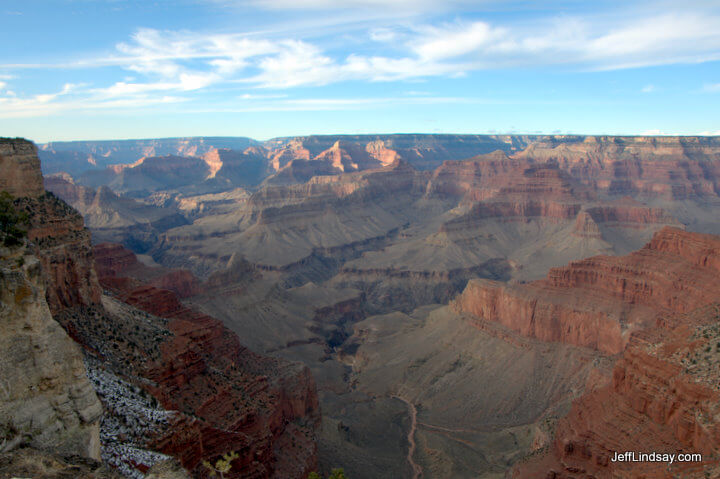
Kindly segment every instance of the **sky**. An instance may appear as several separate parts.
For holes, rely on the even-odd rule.
[[[616,1],[370,0],[0,0],[0,136],[22,136],[38,142],[56,141],[197,136],[248,136],[256,139],[313,134],[414,133],[648,134],[720,135],[720,4],[717,0],[657,1]]]

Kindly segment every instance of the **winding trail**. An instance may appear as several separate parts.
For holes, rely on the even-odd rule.
[[[404,402],[407,406],[410,413],[411,423],[408,435],[408,439],[409,447],[407,456],[407,460],[412,470],[412,479],[419,479],[423,476],[423,471],[421,466],[415,462],[413,457],[416,447],[415,438],[415,434],[417,427],[417,411],[415,406],[409,401],[402,397],[394,394],[392,397]]]

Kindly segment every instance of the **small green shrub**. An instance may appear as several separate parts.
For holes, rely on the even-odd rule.
[[[28,217],[27,213],[18,211],[15,207],[13,197],[5,190],[0,193],[0,239],[4,245],[9,247],[22,244],[23,240],[27,235],[27,231],[21,227],[28,224]]]

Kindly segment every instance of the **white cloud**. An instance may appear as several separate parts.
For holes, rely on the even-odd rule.
[[[703,91],[710,92],[720,92],[720,83],[716,83],[714,84],[707,84],[703,86]]]
[[[495,28],[484,22],[475,22],[468,25],[459,24],[447,26],[443,28],[424,28],[419,39],[414,39],[411,43],[411,47],[418,57],[427,61],[432,61],[453,58],[473,52],[480,52],[483,47],[491,47],[508,38],[508,32],[501,28]]]
[[[657,88],[652,84],[647,84],[649,85],[645,85],[641,90],[642,93],[651,93],[657,91]]]
[[[394,30],[387,28],[377,28],[370,31],[370,37],[373,41],[385,43],[390,42],[396,39],[398,35]]]
[[[619,20],[566,17],[557,17],[520,25],[478,21],[409,26],[381,25],[370,27],[360,37],[365,43],[353,43],[352,50],[334,49],[305,39],[231,33],[210,33],[140,29],[126,41],[119,43],[113,54],[63,65],[44,65],[45,68],[100,68],[117,65],[124,70],[115,81],[105,85],[66,85],[61,91],[23,97],[0,96],[3,107],[25,105],[32,111],[75,108],[123,108],[148,104],[185,101],[191,94],[219,88],[240,88],[288,89],[305,86],[320,86],[345,81],[387,81],[414,80],[440,76],[457,77],[476,70],[513,68],[558,67],[580,70],[602,70],[674,63],[702,62],[720,58],[720,18],[716,15],[687,12],[675,15],[616,16]],[[304,7],[323,8],[339,4],[328,0],[308,0],[299,3]],[[379,5],[382,0],[345,0],[339,3],[346,6]],[[291,0],[270,0],[266,6],[277,7],[288,4]],[[410,6],[416,0],[392,0],[394,6]],[[6,88],[11,75],[1,74],[0,89]],[[720,83],[704,86],[704,91],[720,91]],[[641,89],[645,94],[656,90],[650,83]],[[3,70],[12,70],[13,66],[0,65]],[[235,94],[234,99],[253,99]],[[392,45],[392,54],[388,53],[387,45]],[[424,0],[423,5],[434,3]]]

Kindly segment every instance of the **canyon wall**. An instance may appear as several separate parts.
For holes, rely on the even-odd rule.
[[[2,353],[0,364],[0,451],[11,451],[20,446],[29,446],[40,450],[100,459],[100,422],[103,410],[85,372],[80,348],[52,317],[45,299],[45,288],[39,261],[22,247],[12,249],[2,248],[0,258],[0,349]]]
[[[458,311],[470,313],[484,320],[496,321],[527,336],[549,341],[558,341],[597,349],[610,354],[623,352],[632,331],[649,325],[656,315],[662,313],[684,313],[714,300],[720,293],[720,287],[714,279],[718,271],[714,259],[720,250],[717,237],[686,232],[677,228],[665,227],[643,249],[624,257],[597,256],[572,263],[565,268],[552,268],[545,279],[526,284],[506,284],[485,280],[471,280],[453,305]],[[687,243],[694,246],[679,253],[679,246]]]
[[[148,362],[136,362],[132,367],[155,384],[150,390],[166,410],[180,411],[184,415],[176,419],[175,425],[154,441],[153,447],[180,460],[185,467],[197,474],[202,473],[201,459],[215,457],[232,450],[244,452],[233,464],[233,471],[229,477],[300,477],[317,467],[317,453],[314,441],[315,431],[319,424],[319,408],[314,382],[307,368],[255,354],[240,345],[238,338],[215,319],[183,306],[173,291],[155,287],[136,278],[142,274],[134,254],[118,245],[103,244],[95,247],[96,265],[101,284],[124,303],[166,320],[166,337],[160,342],[156,358]],[[154,277],[170,282],[178,276],[166,274]],[[82,333],[91,338],[96,333],[87,329]],[[122,275],[129,271],[137,276],[133,278]],[[152,271],[145,271],[152,278]]]
[[[37,150],[34,144],[25,140],[0,138],[0,191],[6,191],[15,197],[23,196],[36,197],[44,193],[42,174],[40,170],[40,162],[37,156]]]

